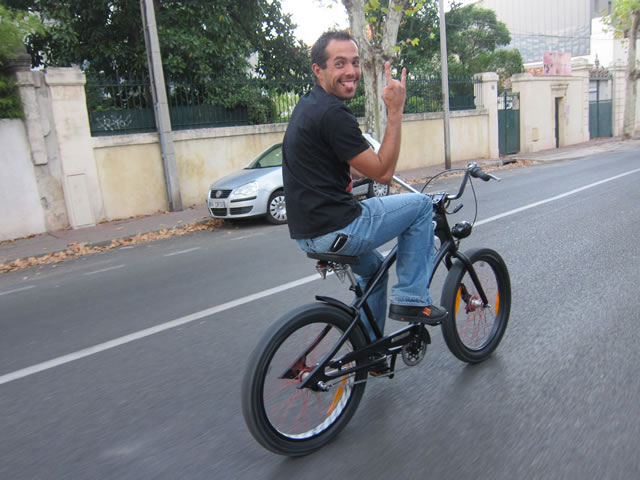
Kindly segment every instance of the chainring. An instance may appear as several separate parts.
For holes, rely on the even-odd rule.
[[[427,346],[430,341],[428,334],[425,329],[426,335],[415,335],[412,341],[402,347],[401,352],[403,362],[408,366],[414,366],[422,361],[426,354]]]

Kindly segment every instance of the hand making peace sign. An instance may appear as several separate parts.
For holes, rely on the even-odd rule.
[[[406,96],[406,68],[403,67],[400,81],[392,79],[390,68],[390,63],[388,60],[385,64],[385,71],[386,85],[382,91],[382,98],[388,110],[388,114],[397,113],[397,112],[402,113]]]

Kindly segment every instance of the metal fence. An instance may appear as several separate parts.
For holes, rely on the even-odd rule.
[[[88,76],[85,89],[91,132],[93,136],[134,133],[152,132],[156,130],[149,80],[123,77],[111,78],[103,76]]]
[[[292,112],[300,97],[311,88],[313,84],[302,82],[270,82],[255,79],[230,87],[225,87],[226,92],[242,92],[245,104],[230,108],[210,100],[224,97],[225,91],[211,83],[197,82],[186,79],[167,79],[166,84],[172,128],[176,130],[185,129],[288,122]],[[149,80],[124,77],[109,78],[104,76],[87,76],[86,95],[92,136],[96,136],[151,132],[156,130],[152,98]],[[442,112],[442,98],[440,76],[421,78],[411,78],[407,86],[407,99],[404,113]],[[470,78],[449,78],[450,110],[475,109],[474,98],[474,80]],[[357,116],[364,116],[364,88],[361,83],[355,98],[347,103]]]

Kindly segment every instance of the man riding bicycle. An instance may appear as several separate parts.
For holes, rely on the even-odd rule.
[[[382,98],[388,110],[388,121],[380,149],[375,153],[363,136],[355,116],[343,101],[353,99],[362,76],[357,42],[346,32],[326,32],[317,41],[311,50],[313,72],[316,78],[316,85],[302,97],[294,110],[283,141],[283,177],[290,235],[304,252],[332,253],[359,257],[359,264],[351,265],[363,289],[384,258],[376,248],[397,237],[397,284],[391,288],[389,315],[392,319],[436,325],[446,318],[447,312],[432,303],[428,283],[433,267],[434,235],[432,221],[432,201],[428,196],[414,193],[367,199],[359,203],[352,195],[351,170],[384,184],[390,183],[398,162],[401,140],[401,124],[406,92],[406,69],[402,70],[401,81],[392,79],[389,61],[385,65],[386,85],[382,91]],[[369,298],[369,304],[381,330],[384,331],[387,303],[387,280],[386,275]]]

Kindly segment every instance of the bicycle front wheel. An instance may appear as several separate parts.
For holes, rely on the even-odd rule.
[[[451,352],[460,360],[470,363],[477,363],[486,359],[498,346],[505,332],[509,318],[511,302],[511,291],[510,278],[506,265],[500,255],[491,249],[483,248],[464,252],[471,262],[488,301],[488,305],[483,305],[480,294],[465,265],[457,260],[448,273],[443,287],[441,305],[449,311],[449,316],[442,324],[443,337]]]
[[[251,354],[242,387],[242,409],[246,424],[256,440],[266,448],[277,454],[292,456],[306,455],[320,448],[333,439],[344,427],[355,412],[364,391],[366,375],[366,370],[336,378],[322,389],[297,388],[334,346],[353,320],[347,313],[333,306],[319,303],[301,307],[284,316],[269,329]],[[356,327],[334,357],[338,358],[364,346],[366,342],[360,329]],[[345,368],[356,366],[354,361]],[[331,368],[327,367],[326,373],[331,373]]]

